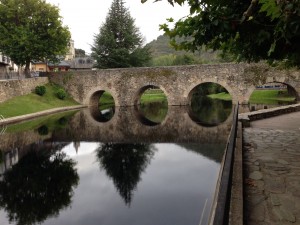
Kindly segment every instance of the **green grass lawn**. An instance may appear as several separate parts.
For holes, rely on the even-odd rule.
[[[230,94],[229,93],[221,92],[222,93],[213,94],[206,96],[213,99],[218,99],[228,101],[232,100],[232,98]]]
[[[167,100],[167,98],[164,93],[163,91],[156,89],[148,89],[150,90],[146,90],[141,97],[141,104],[151,102],[162,102]],[[114,104],[114,100],[112,96],[108,92],[104,92],[100,98],[100,107],[104,105],[112,105]]]
[[[101,96],[99,100],[100,101],[100,105],[109,105],[114,104],[114,100],[112,96],[109,92],[105,91]]]
[[[276,104],[279,102],[277,101],[282,101],[291,102],[295,100],[295,97],[289,95],[287,91],[288,90],[255,90],[250,97],[250,103],[263,104]],[[232,99],[229,93],[222,92],[222,93],[208,95],[208,97],[216,99],[226,100],[232,100]]]
[[[2,115],[6,118],[11,117],[37,112],[53,108],[68,106],[74,105],[78,105],[78,103],[68,96],[63,100],[61,100],[56,97],[56,93],[59,88],[58,86],[51,84],[46,84],[46,93],[44,96],[40,96],[34,93],[29,94],[21,96],[15,97],[4,102],[5,103],[0,103],[0,115]]]
[[[288,94],[287,90],[255,90],[252,94],[249,101],[251,102],[249,103],[266,104],[273,104],[279,102],[277,101],[282,101],[291,102],[295,100],[295,97]]]
[[[158,89],[149,89],[145,91],[141,97],[141,104],[149,102],[162,102],[167,100],[167,98],[163,91]]]

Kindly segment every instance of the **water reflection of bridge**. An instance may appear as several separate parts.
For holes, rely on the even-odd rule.
[[[185,143],[226,143],[232,122],[232,115],[230,115],[226,121],[213,127],[205,127],[198,124],[192,120],[188,114],[188,107],[170,107],[169,105],[168,113],[165,119],[162,123],[155,126],[148,126],[141,122],[141,118],[137,111],[132,107],[117,107],[115,110],[115,114],[111,120],[105,123],[99,122],[97,121],[99,110],[87,109],[78,112],[66,128],[53,133],[52,139],[56,141],[77,141],[98,142],[109,143],[107,142],[128,143],[146,142],[151,143],[166,143],[170,142]]]

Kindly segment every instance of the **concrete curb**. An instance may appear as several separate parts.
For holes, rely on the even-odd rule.
[[[77,106],[72,106],[56,108],[47,110],[34,113],[28,114],[23,115],[9,118],[4,119],[0,119],[0,125],[9,124],[19,122],[24,120],[28,120],[34,118],[51,114],[61,112],[73,110],[79,109],[87,107],[88,106],[80,105],[75,105]]]
[[[236,143],[234,155],[233,170],[232,179],[231,200],[230,205],[229,224],[232,225],[243,225],[244,223],[244,200],[243,179],[243,152],[242,148],[243,138],[242,123],[238,121],[237,135],[236,139]]]
[[[273,108],[255,111],[247,113],[243,113],[239,114],[239,116],[238,120],[242,122],[243,126],[244,127],[248,127],[250,126],[250,122],[253,121],[267,118],[285,114],[295,112],[300,111],[300,103],[296,104],[284,106]]]

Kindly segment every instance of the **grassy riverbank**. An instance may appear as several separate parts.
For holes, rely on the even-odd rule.
[[[295,97],[289,95],[287,91],[285,90],[255,90],[252,94],[249,101],[254,104],[273,104],[278,102],[279,101],[291,102],[295,100]],[[215,99],[225,100],[227,101],[232,99],[230,95],[230,94],[222,92],[222,93],[208,95],[208,97]]]
[[[232,98],[230,94],[228,93],[222,92],[220,93],[208,95],[208,97],[214,99],[218,99],[228,101],[232,100]]]
[[[148,89],[150,90],[146,90],[141,97],[141,101],[142,105],[143,103],[152,102],[162,102],[167,100],[167,98],[163,91],[159,89]]]
[[[158,89],[148,89],[150,90],[146,90],[141,97],[140,102],[142,104],[150,102],[162,102],[167,100],[167,98],[163,91]],[[110,105],[114,104],[114,100],[110,93],[106,92],[104,92],[99,101],[100,101],[100,107],[105,105]]]
[[[46,85],[46,91],[45,95],[41,96],[37,95],[38,94],[33,93],[26,95],[15,97],[3,103],[0,103],[0,114],[6,118],[22,115],[28,114],[45,110],[55,108],[74,105],[78,105],[78,103],[68,96],[63,100],[57,99],[56,93],[59,88],[58,86],[50,84]]]
[[[288,94],[287,90],[257,90],[252,93],[252,94],[249,101],[251,102],[249,103],[264,104],[274,104],[274,103],[279,101],[284,102],[291,102],[295,100],[295,97]]]

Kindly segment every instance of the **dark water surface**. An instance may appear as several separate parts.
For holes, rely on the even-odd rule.
[[[0,224],[35,224],[56,225],[77,224],[92,225],[96,224],[107,225],[192,225],[207,224],[222,157],[231,125],[231,113],[225,103],[227,119],[221,111],[213,114],[223,116],[219,121],[211,116],[206,117],[207,122],[198,116],[199,122],[195,122],[196,111],[191,117],[191,109],[184,107],[169,107],[161,110],[156,104],[151,111],[148,106],[115,108],[112,113],[91,109],[85,109],[78,112],[69,112],[9,126],[1,136],[0,149],[2,153],[0,164]]]

